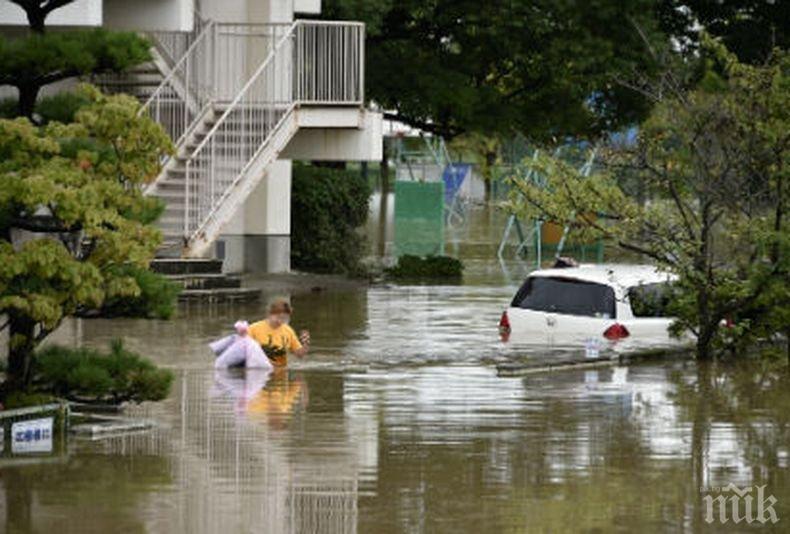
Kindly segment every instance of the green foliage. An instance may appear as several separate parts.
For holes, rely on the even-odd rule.
[[[658,14],[662,27],[667,34],[680,38],[681,42],[690,41],[694,46],[699,40],[699,28],[704,28],[709,34],[721,38],[724,45],[742,61],[754,64],[762,64],[776,46],[786,50],[790,44],[790,3],[785,1],[755,0],[721,1],[713,2],[709,0],[663,0],[658,3]]]
[[[585,179],[574,167],[546,156],[530,163],[539,179],[513,175],[509,208],[520,215],[571,224],[573,232],[589,238],[607,238],[626,250],[638,253],[679,277],[669,311],[677,317],[674,332],[689,331],[697,337],[697,356],[706,359],[721,348],[746,345],[787,330],[790,307],[790,238],[788,226],[790,135],[790,56],[779,51],[768,64],[753,67],[741,63],[719,43],[709,39],[704,49],[702,82],[697,89],[689,89],[679,82],[683,76],[671,71],[645,90],[658,98],[652,115],[642,125],[637,145],[604,152],[605,169]],[[623,174],[639,176],[647,200],[643,202],[625,193],[619,181]],[[726,319],[736,326],[725,330],[720,327]]]
[[[33,393],[21,391],[16,391],[9,394],[6,398],[3,405],[4,409],[16,409],[42,405],[51,403],[57,400],[51,395],[44,393]]]
[[[175,314],[177,298],[183,287],[162,275],[138,266],[127,264],[127,265],[111,267],[112,276],[118,278],[128,277],[140,289],[136,295],[126,296],[116,296],[109,298],[104,302],[99,314],[104,317],[139,317],[155,319],[169,319]]]
[[[39,387],[63,398],[113,402],[118,403],[130,401],[138,403],[145,401],[157,401],[166,398],[169,393],[174,377],[173,373],[169,370],[158,369],[154,364],[138,355],[125,349],[120,341],[112,341],[109,353],[105,354],[86,348],[73,349],[57,346],[49,347],[40,352],[36,360],[35,381]]]
[[[161,239],[159,230],[149,224],[160,206],[159,201],[142,196],[141,186],[153,179],[159,172],[161,158],[172,151],[172,144],[161,127],[148,117],[138,115],[140,103],[132,97],[122,95],[107,97],[88,85],[78,93],[90,102],[80,108],[71,124],[51,123],[44,127],[36,127],[26,119],[0,120],[0,313],[10,317],[11,339],[10,377],[27,376],[28,360],[34,347],[67,316],[101,309],[105,302],[113,303],[125,298],[138,299],[155,296],[156,301],[149,310],[139,302],[131,306],[136,312],[146,308],[146,315],[168,315],[163,302],[167,295],[157,292],[165,287],[149,278],[131,275],[127,269],[146,269]],[[22,240],[18,238],[20,230],[30,232],[38,238]]]
[[[366,95],[403,122],[451,137],[466,132],[509,135],[517,131],[534,138],[546,139],[571,133],[585,134],[634,122],[648,112],[646,100],[613,81],[630,76],[634,69],[651,70],[655,64],[635,25],[639,25],[654,46],[659,47],[665,40],[655,17],[655,0],[562,2],[551,0],[429,0],[328,0],[322,4],[322,16],[327,18],[361,20],[366,23]]]
[[[366,23],[366,95],[403,122],[451,137],[466,132],[509,136],[518,131],[535,140],[628,127],[647,115],[652,101],[618,82],[632,81],[634,72],[654,72],[658,57],[680,51],[692,57],[699,43],[700,27],[723,39],[742,59],[759,65],[774,46],[787,47],[790,37],[790,5],[787,1],[749,0],[730,1],[690,0],[594,0],[583,1],[523,0],[325,0],[322,5],[323,18],[361,20]]]
[[[36,113],[40,115],[41,119],[44,124],[54,121],[62,123],[70,123],[74,121],[76,114],[80,108],[90,103],[90,101],[84,93],[78,92],[63,92],[55,95],[43,98],[38,101],[36,108]]]
[[[294,164],[293,171],[291,215],[292,219],[291,250],[292,263],[295,268],[308,271],[328,273],[355,273],[359,271],[359,263],[363,250],[363,240],[357,229],[366,223],[369,209],[370,186],[359,173],[308,165]]]
[[[17,116],[18,108],[18,103],[17,99],[13,98],[5,98],[0,101],[0,118],[5,119],[9,119],[13,118]]]
[[[428,256],[422,257],[411,255],[404,255],[399,257],[396,266],[386,270],[386,274],[393,278],[401,280],[438,280],[443,279],[447,280],[458,281],[462,277],[464,266],[460,260],[446,256]]]
[[[11,85],[19,90],[19,115],[31,117],[40,88],[58,81],[74,77],[109,72],[120,72],[150,59],[149,42],[134,32],[112,32],[102,29],[94,29],[58,33],[34,34],[18,39],[0,38],[0,85]]]
[[[79,92],[63,92],[55,95],[41,98],[37,101],[35,109],[35,115],[43,125],[53,121],[64,123],[69,123],[74,121],[77,112],[81,107],[90,103],[90,100],[85,97],[85,95]],[[15,118],[19,115],[18,111],[19,105],[18,100],[13,98],[8,98],[0,101],[0,118],[7,119],[11,119]]]

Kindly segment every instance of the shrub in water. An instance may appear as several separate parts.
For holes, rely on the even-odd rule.
[[[404,255],[399,257],[396,266],[386,270],[386,273],[393,278],[398,279],[451,279],[455,280],[460,279],[463,273],[464,266],[460,260],[446,256],[430,256],[422,257],[411,255]]]
[[[88,348],[68,348],[57,346],[49,347],[40,352],[36,361],[35,381],[38,388],[67,399],[119,403],[129,401],[139,403],[145,401],[157,401],[166,398],[169,393],[173,378],[172,371],[159,369],[150,361],[124,348],[120,339],[112,342],[108,355]]]
[[[357,231],[367,220],[371,190],[366,180],[357,172],[305,165],[293,164],[291,256],[292,263],[295,268],[313,272],[332,273],[359,273],[359,264],[363,249],[364,240]]]

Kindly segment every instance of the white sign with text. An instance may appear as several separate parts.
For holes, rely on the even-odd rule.
[[[23,421],[13,423],[11,433],[11,450],[13,454],[23,453],[38,453],[51,452],[53,449],[53,417]]]

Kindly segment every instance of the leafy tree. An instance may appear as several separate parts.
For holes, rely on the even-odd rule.
[[[143,196],[140,186],[152,180],[159,172],[161,158],[172,151],[172,144],[159,125],[146,116],[138,115],[140,105],[134,98],[123,95],[107,97],[88,85],[81,90],[90,103],[77,112],[74,124],[52,123],[39,128],[26,119],[0,120],[0,316],[6,315],[10,334],[9,363],[5,391],[28,385],[34,348],[69,315],[86,314],[120,298],[134,298],[142,293],[138,280],[129,269],[145,269],[153,256],[162,236],[152,224],[162,209],[159,200]],[[129,313],[149,315],[138,306]]]
[[[775,46],[786,50],[790,44],[790,2],[778,0],[733,0],[721,1],[699,0],[659,0],[658,5],[659,24],[665,33],[688,45],[693,51],[699,42],[700,28],[712,36],[721,38],[724,45],[736,55],[740,61],[752,64],[762,64],[771,54]]]
[[[647,108],[642,98],[613,82],[613,75],[629,73],[634,65],[649,70],[651,61],[635,27],[636,22],[651,36],[658,36],[653,0],[593,0],[584,2],[547,0],[493,0],[482,2],[471,0],[327,0],[322,7],[324,17],[362,19],[366,24],[366,92],[369,98],[387,110],[389,117],[449,137],[471,130],[487,134],[520,132],[531,137],[547,138],[571,133],[584,134],[628,124],[645,115]]]
[[[572,167],[550,158],[539,159],[534,166],[545,180],[541,185],[514,175],[510,180],[515,187],[509,206],[520,215],[571,224],[573,232],[609,239],[623,248],[645,256],[663,268],[680,276],[672,310],[677,317],[676,331],[688,330],[696,336],[698,358],[709,359],[719,348],[734,342],[745,344],[787,328],[790,303],[790,235],[788,228],[790,133],[790,55],[777,51],[769,64],[757,66],[742,64],[718,42],[707,40],[705,48],[705,72],[696,89],[688,89],[688,80],[671,68],[655,83],[641,87],[642,92],[657,103],[653,113],[641,128],[637,145],[607,152],[605,170],[585,179]],[[623,173],[638,173],[648,198],[643,204],[627,194],[617,181]],[[734,328],[722,329],[723,322],[732,321]]]
[[[10,0],[12,3],[16,4],[23,9],[26,13],[29,25],[32,31],[39,33],[44,33],[45,29],[45,19],[52,11],[69,4],[75,0]]]
[[[74,32],[38,34],[18,39],[0,39],[0,85],[11,85],[19,91],[18,115],[31,117],[41,87],[73,77],[108,72],[119,72],[150,59],[148,41],[132,32],[111,32],[101,29]]]
[[[98,29],[52,33],[45,33],[45,18],[51,11],[70,3],[74,0],[11,0],[26,11],[33,35],[15,39],[0,38],[0,85],[9,85],[18,89],[18,115],[32,118],[39,92],[46,85],[74,77],[111,72],[120,72],[150,59],[149,42],[134,32],[114,32]]]
[[[643,40],[644,36],[650,46],[664,47],[670,40],[692,54],[700,41],[699,27],[720,38],[744,61],[762,63],[775,45],[785,49],[790,41],[790,2],[755,0],[712,1],[708,0],[494,0],[324,0],[323,17],[359,20],[366,22],[366,94],[394,119],[449,137],[474,131],[486,136],[523,134],[533,140],[617,130],[623,125],[630,126],[646,116],[652,102],[616,82],[635,72],[650,72],[657,66]]]

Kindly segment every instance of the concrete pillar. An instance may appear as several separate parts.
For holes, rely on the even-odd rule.
[[[290,242],[291,174],[292,166],[290,160],[278,160],[268,167],[262,180],[233,217],[216,245],[216,256],[224,260],[224,271],[230,273],[263,273],[286,272],[290,271]]]

